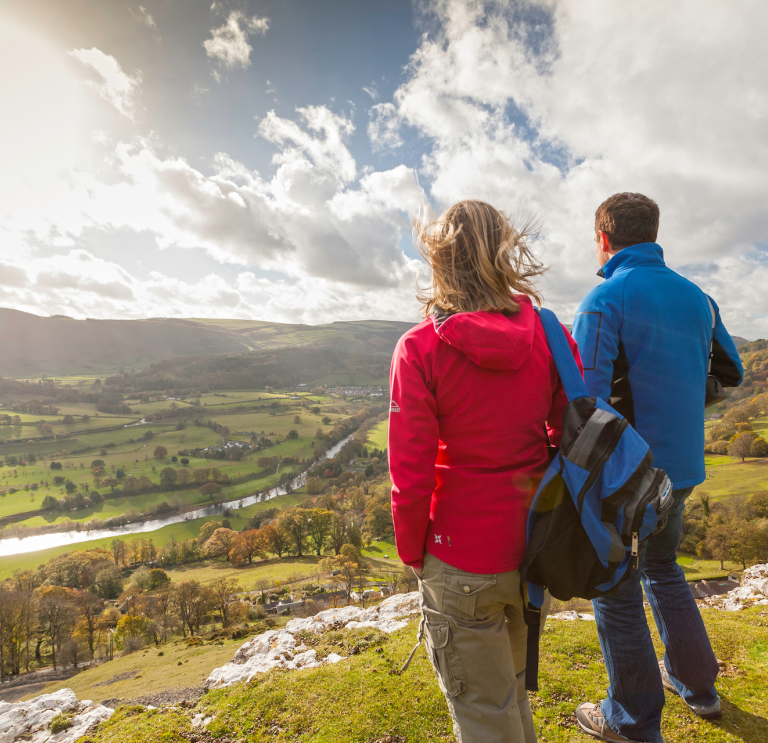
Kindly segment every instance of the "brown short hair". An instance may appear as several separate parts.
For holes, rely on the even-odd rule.
[[[655,201],[639,193],[624,192],[615,194],[604,201],[598,208],[595,214],[595,236],[601,231],[605,232],[616,251],[639,243],[656,242],[658,231],[660,211]]]
[[[425,318],[436,307],[446,312],[503,311],[512,314],[519,312],[519,306],[511,294],[518,293],[530,295],[541,305],[541,298],[531,281],[546,270],[531,252],[529,244],[536,232],[531,222],[515,227],[507,216],[487,203],[475,200],[464,200],[453,205],[437,219],[414,221],[414,241],[420,253],[432,271],[432,286],[417,294]]]

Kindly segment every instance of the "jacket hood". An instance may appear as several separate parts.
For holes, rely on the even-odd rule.
[[[515,299],[520,307],[520,313],[510,316],[497,312],[480,311],[464,313],[448,314],[438,310],[431,315],[435,331],[441,340],[461,351],[472,361],[481,367],[499,370],[510,370],[520,368],[528,358],[531,352],[537,318],[529,297],[524,295],[516,295]]]

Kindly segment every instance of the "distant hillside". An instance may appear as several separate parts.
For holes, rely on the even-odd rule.
[[[366,322],[342,322],[318,326],[234,320],[197,320],[161,318],[142,320],[75,320],[64,316],[44,317],[9,309],[0,309],[0,376],[34,377],[44,375],[81,374],[113,372],[125,367],[143,368],[154,362],[177,357],[232,354],[283,348],[316,347],[356,353],[390,356],[397,340],[412,324],[401,322],[374,321]]]
[[[250,389],[268,387],[292,387],[300,384],[315,385],[356,385],[387,384],[391,354],[358,354],[325,347],[299,347],[226,355],[168,359],[158,362],[143,370],[124,373],[107,381],[108,386],[127,391],[160,391],[197,390]]]
[[[742,348],[740,347],[750,342],[748,340],[738,336],[731,336],[737,349]]]

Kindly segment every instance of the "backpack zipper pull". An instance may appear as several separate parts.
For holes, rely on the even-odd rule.
[[[634,559],[636,569],[639,566],[639,559],[638,555],[639,551],[639,536],[637,532],[632,532],[632,549],[631,554]]]

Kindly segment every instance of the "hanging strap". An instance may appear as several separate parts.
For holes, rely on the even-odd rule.
[[[709,297],[707,295],[707,299],[709,306],[710,310],[712,319],[712,335],[710,345],[709,360],[708,371],[708,375],[711,374],[711,370],[713,354],[713,350],[714,338],[716,322],[716,316],[714,308],[712,303]]]
[[[424,633],[425,616],[422,612],[422,617],[418,626],[417,641],[406,661],[399,671],[399,674],[404,673],[408,668],[423,639]]]
[[[525,684],[526,691],[538,691],[539,644],[541,629],[541,606],[544,602],[535,597],[540,591],[543,600],[543,588],[521,580],[520,588],[523,600],[523,614],[527,629]],[[533,589],[534,597],[531,596],[531,589]],[[535,606],[538,600],[540,606]]]
[[[556,316],[553,312],[544,308],[536,309],[541,320],[547,339],[548,344],[567,397],[569,401],[589,396],[588,390],[574,358],[564,330]]]

